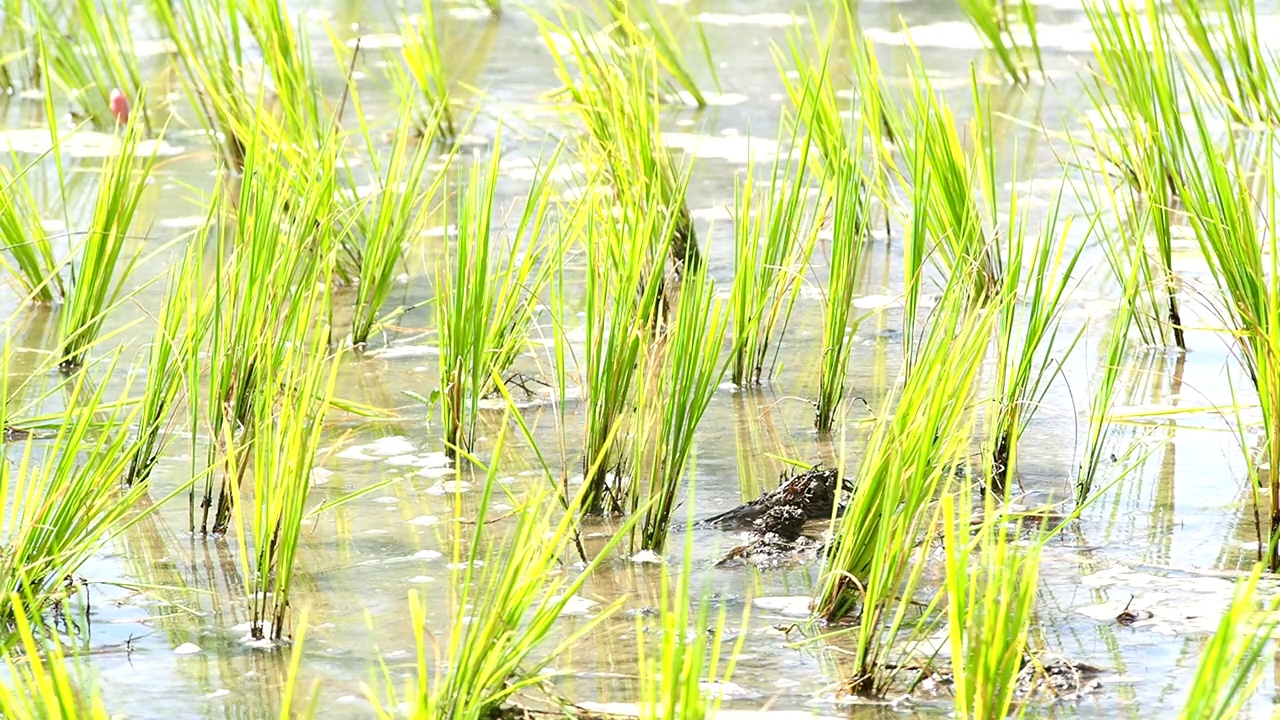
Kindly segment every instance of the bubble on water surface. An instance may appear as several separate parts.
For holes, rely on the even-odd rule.
[[[752,605],[760,609],[788,617],[808,617],[810,613],[810,605],[812,598],[806,594],[802,596],[776,596],[762,597],[754,599]]]
[[[186,642],[173,649],[173,654],[178,655],[191,655],[203,653],[203,649],[194,643]]]

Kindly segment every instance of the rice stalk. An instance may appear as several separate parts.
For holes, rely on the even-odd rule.
[[[70,669],[60,641],[41,643],[36,638],[46,634],[38,617],[30,619],[22,608],[21,598],[15,593],[9,597],[9,606],[15,610],[14,622],[18,645],[22,652],[5,651],[3,658],[9,681],[0,684],[0,715],[10,718],[28,718],[108,720],[111,716],[104,706],[99,688],[90,687],[80,662],[72,660]]]
[[[808,185],[805,180],[810,144],[807,138],[801,142],[792,141],[788,154],[775,158],[764,193],[756,191],[754,163],[735,184],[734,253],[734,275],[730,295],[734,343],[731,378],[738,387],[762,384],[769,374],[765,370],[769,350],[785,332],[818,232],[818,219],[806,205]]]
[[[959,464],[966,455],[975,418],[971,405],[994,323],[993,313],[971,313],[967,299],[972,291],[954,278],[943,295],[914,365],[887,406],[896,408],[875,421],[844,515],[835,523],[833,544],[824,564],[813,611],[821,618],[832,622],[855,614],[858,618],[850,688],[859,694],[883,695],[900,669],[890,659],[901,631],[916,625],[913,598],[926,564],[916,554],[927,546],[938,531],[939,517],[935,500],[947,490]]]
[[[1228,109],[1233,120],[1244,123],[1261,121],[1271,123],[1280,122],[1280,99],[1277,95],[1277,62],[1273,53],[1261,42],[1258,20],[1255,0],[1240,0],[1209,6],[1200,0],[1173,0],[1172,6],[1181,22],[1177,26],[1183,38],[1194,52],[1191,62],[1208,79],[1208,83],[1196,83],[1203,88],[1207,84],[1216,91],[1216,99]]]
[[[963,482],[959,492],[946,494],[941,498],[948,633],[957,718],[1000,719],[1009,717],[1020,673],[1023,667],[1037,596],[1041,542],[1033,541],[1028,549],[1020,548],[1017,540],[1022,524],[1009,528],[1007,518],[1001,514],[994,493],[984,493],[983,514],[974,537],[969,536],[973,524],[971,492]]]
[[[236,5],[245,24],[261,49],[264,67],[270,72],[275,95],[278,99],[283,118],[283,141],[312,147],[330,130],[322,93],[306,33],[294,28],[285,3],[275,0],[239,0]]]
[[[671,78],[672,94],[678,97],[681,90],[699,108],[706,107],[707,101],[684,57],[679,38],[654,0],[603,0],[603,10],[598,2],[594,4],[598,15],[610,20],[609,28],[620,43],[652,54],[665,74]],[[681,21],[689,25],[696,34],[706,67],[718,90],[719,82],[707,39],[701,23],[685,14],[679,6],[674,9],[680,16]]]
[[[635,436],[638,446],[633,455],[638,466],[629,509],[634,513],[641,504],[639,500],[641,492],[648,493],[644,521],[639,524],[639,548],[662,552],[698,425],[727,370],[727,360],[720,359],[729,315],[726,301],[715,297],[715,285],[706,277],[704,265],[685,276],[670,324],[650,350],[647,364],[656,368],[642,375],[636,394],[638,427]]]
[[[285,331],[282,352],[265,355],[264,378],[252,400],[253,424],[247,447],[238,446],[235,432],[224,426],[227,455],[237,477],[252,476],[252,497],[244,497],[238,483],[231,485],[235,508],[234,525],[239,541],[239,558],[250,617],[250,636],[255,640],[279,641],[283,637],[298,550],[315,461],[319,451],[325,416],[334,393],[340,354],[328,354],[328,328],[312,328],[313,318],[328,315],[329,294],[309,291]]]
[[[449,76],[441,54],[440,47],[442,34],[437,26],[432,0],[422,0],[422,15],[401,20],[402,56],[407,72],[422,101],[424,108],[421,114],[424,121],[428,119],[434,127],[428,129],[423,122],[424,132],[428,132],[439,141],[450,143],[458,137],[458,130],[451,101]]]
[[[55,4],[31,2],[41,39],[40,45],[46,65],[52,72],[54,82],[74,99],[81,112],[100,128],[110,128],[128,121],[130,115],[142,115],[142,125],[149,131],[151,127],[144,100],[145,85],[139,67],[128,8],[123,0],[71,0],[65,3]],[[112,91],[123,93],[131,109],[122,117],[112,110]]]
[[[486,543],[488,509],[500,482],[497,462],[489,464],[471,531],[464,537],[462,523],[454,523],[452,578],[449,586],[455,589],[447,636],[437,639],[427,635],[424,605],[413,590],[409,596],[409,613],[418,655],[399,696],[389,668],[383,663],[381,687],[364,686],[365,694],[381,720],[405,716],[418,720],[478,720],[491,717],[519,693],[538,687],[545,680],[543,670],[621,606],[621,600],[602,608],[595,616],[574,626],[552,647],[543,648],[544,641],[560,626],[559,616],[587,580],[628,532],[633,519],[624,525],[582,569],[564,573],[561,562],[574,532],[574,522],[583,496],[580,492],[564,512],[546,500],[547,490],[537,491],[518,501],[512,530],[498,542]],[[494,445],[493,458],[501,457],[509,422],[504,418]],[[486,555],[481,552],[486,545],[492,550]],[[398,709],[399,700],[408,706]]]
[[[982,38],[984,44],[995,56],[1007,75],[1015,84],[1024,84],[1030,81],[1030,71],[1025,56],[1031,54],[1041,73],[1045,73],[1039,44],[1034,7],[1026,0],[959,0],[959,6]],[[1014,32],[1009,6],[1010,2],[1015,3],[1016,17],[1025,27],[1027,38],[1025,45]]]
[[[119,151],[104,161],[98,183],[98,191],[88,229],[79,243],[79,261],[71,264],[71,275],[61,316],[59,358],[60,368],[70,370],[81,366],[89,349],[96,343],[107,313],[123,301],[128,278],[137,260],[136,254],[121,267],[129,231],[155,161],[155,152],[138,160],[138,145],[144,132],[142,121],[135,116],[124,129]]]
[[[31,301],[48,304],[60,301],[64,294],[64,284],[60,273],[61,265],[55,258],[52,243],[40,219],[35,200],[26,181],[26,173],[40,160],[36,159],[14,173],[0,165],[0,231],[0,240],[4,245],[4,253],[0,255],[0,264]]]
[[[1128,334],[1132,325],[1133,311],[1131,305],[1122,302],[1113,318],[1110,335],[1103,355],[1099,360],[1100,368],[1091,373],[1091,391],[1088,424],[1085,438],[1084,457],[1076,483],[1076,502],[1083,504],[1092,496],[1094,484],[1106,454],[1105,444],[1111,425],[1117,384],[1128,347]],[[1126,279],[1129,286],[1124,292],[1129,295],[1138,276],[1136,270]]]
[[[498,228],[494,227],[495,197],[500,168],[500,155],[496,152],[485,165],[472,167],[465,189],[459,194],[456,221],[458,235],[437,266],[437,319],[440,336],[439,392],[446,453],[456,457],[458,451],[471,452],[481,397],[493,390],[492,373],[503,373],[526,346],[532,315],[532,301],[549,281],[554,265],[542,261],[550,253],[558,253],[558,235],[545,232],[550,199],[547,171],[539,172],[524,210],[512,232],[507,234],[505,248],[498,243]]]

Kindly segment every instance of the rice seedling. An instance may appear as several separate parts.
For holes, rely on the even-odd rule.
[[[255,94],[246,92],[243,73],[246,66],[243,50],[242,30],[233,3],[208,3],[197,0],[150,0],[149,9],[176,46],[178,63],[182,71],[184,89],[202,127],[220,151],[222,161],[231,169],[243,169],[245,157],[245,145],[253,132],[267,122],[254,100]]]
[[[646,515],[639,527],[639,548],[662,552],[688,459],[692,451],[695,431],[727,369],[727,360],[720,359],[729,315],[725,301],[715,297],[715,286],[706,278],[704,265],[685,276],[670,326],[649,351],[649,363],[658,367],[643,374],[636,395],[637,429],[634,436],[638,445],[633,455],[638,466],[629,509],[634,513],[640,505],[639,496],[642,484],[647,492]]]
[[[125,416],[126,403],[105,401],[106,382],[92,388],[86,371],[79,371],[68,385],[66,407],[50,438],[38,440],[31,434],[21,441],[9,461],[0,464],[0,499],[3,546],[0,555],[0,645],[11,646],[19,611],[31,619],[66,603],[80,590],[83,584],[76,571],[108,540],[164,503],[139,508],[139,501],[149,487],[144,482],[123,490],[120,482],[137,448],[125,432],[137,410]],[[0,395],[8,396],[8,372],[0,373]],[[116,367],[118,353],[98,369],[110,374]],[[184,486],[162,499],[168,500],[185,490]]]
[[[46,633],[41,630],[39,617],[29,618],[23,609],[21,599],[15,594],[9,597],[9,606],[15,609],[14,625],[21,656],[8,650],[4,654],[4,664],[9,676],[7,683],[0,683],[0,715],[11,718],[29,718],[107,720],[112,716],[107,712],[98,689],[89,687],[80,664],[74,660],[70,669],[60,642],[41,643],[36,638]]]
[[[15,90],[23,86],[32,88],[41,86],[40,63],[33,50],[37,45],[33,29],[36,25],[33,8],[23,0],[3,0],[0,16],[0,47],[13,50],[0,59],[0,84],[3,88]]]
[[[199,363],[198,354],[209,328],[210,312],[203,293],[203,250],[219,204],[213,202],[210,213],[189,243],[181,264],[170,273],[164,299],[156,319],[157,328],[148,350],[145,384],[137,420],[136,449],[124,478],[125,485],[132,485],[148,478],[164,447],[164,434],[170,420],[170,415],[186,382],[188,390],[192,389],[190,370],[193,363]]]
[[[75,100],[80,111],[98,127],[107,128],[127,122],[129,113],[120,114],[113,111],[112,92],[120,93],[143,119],[143,126],[149,130],[150,124],[143,96],[145,86],[138,63],[138,54],[135,50],[128,8],[123,0],[72,0],[61,4],[31,3],[41,36],[40,47],[45,56],[42,60],[52,72],[52,80]],[[66,32],[68,28],[75,28],[73,33]]]
[[[429,130],[437,140],[450,143],[457,138],[457,127],[451,102],[449,77],[440,51],[441,33],[437,25],[432,0],[423,0],[421,15],[401,20],[402,54],[405,68],[424,105],[421,115],[424,121],[429,120],[435,126]]]
[[[643,614],[636,613],[636,626],[639,678],[639,719],[646,720],[677,718],[684,720],[700,720],[713,717],[718,713],[724,696],[713,688],[730,682],[746,637],[750,604],[743,613],[742,629],[735,642],[726,650],[726,613],[724,605],[713,617],[708,597],[697,599],[696,611],[692,610],[693,598],[691,557],[693,552],[691,533],[686,532],[683,564],[673,582],[666,565],[662,567],[660,585],[660,603],[654,628],[648,628]],[[657,652],[648,651],[645,635],[650,631],[659,633]]]
[[[0,165],[0,230],[0,239],[4,244],[4,254],[0,254],[0,263],[26,296],[35,302],[50,304],[62,299],[64,291],[59,262],[55,259],[52,242],[40,220],[35,200],[24,176],[39,159],[20,168],[14,173]]]
[[[429,207],[446,175],[442,172],[429,175],[432,139],[428,138],[411,149],[409,116],[406,112],[401,118],[384,169],[377,168],[376,152],[370,152],[378,178],[373,197],[366,201],[370,210],[358,212],[352,232],[359,235],[359,278],[356,290],[351,341],[354,346],[364,346],[379,321],[379,314],[391,293],[397,268],[411,240],[420,236],[430,218]],[[348,173],[353,201],[358,195],[355,178]],[[368,138],[363,112],[358,110],[361,123]]]
[[[329,132],[323,97],[313,64],[311,51],[306,33],[295,30],[285,4],[276,0],[241,0],[237,5],[242,19],[262,51],[263,64],[270,73],[283,118],[284,138],[296,143],[305,141],[313,145],[320,141],[322,134]]]
[[[463,535],[464,524],[455,522],[451,587],[455,589],[447,636],[440,642],[426,634],[424,606],[412,590],[409,596],[409,615],[418,657],[398,697],[390,669],[383,664],[381,688],[364,685],[365,695],[381,720],[405,716],[418,720],[488,718],[520,693],[537,687],[544,679],[543,670],[620,607],[621,600],[602,607],[594,617],[579,623],[548,649],[542,646],[556,628],[558,617],[594,571],[628,533],[634,518],[626,523],[582,569],[567,573],[559,567],[574,531],[574,519],[583,496],[580,492],[562,513],[556,504],[546,502],[546,490],[533,492],[513,511],[514,527],[486,558],[482,551],[491,501],[499,485],[498,463],[489,464],[469,537]],[[495,441],[493,457],[500,457],[509,423],[504,419]]]
[[[142,121],[136,117],[125,127],[119,152],[104,161],[98,184],[98,192],[88,229],[80,243],[79,260],[71,265],[71,276],[61,317],[59,364],[65,369],[73,369],[81,366],[90,347],[96,342],[107,313],[125,299],[126,282],[137,259],[137,255],[120,267],[129,231],[155,161],[154,151],[138,163],[138,145],[143,133]]]
[[[437,319],[440,337],[439,389],[446,452],[453,456],[459,451],[471,451],[480,399],[493,389],[492,374],[505,372],[518,354],[525,348],[532,316],[531,302],[547,284],[555,265],[542,260],[550,254],[558,253],[558,234],[544,232],[551,197],[545,168],[535,180],[526,206],[512,232],[508,233],[505,248],[498,246],[498,229],[494,227],[495,198],[500,168],[500,155],[496,152],[485,165],[472,167],[466,187],[459,195],[456,222],[458,235],[437,267]]]
[[[912,598],[927,564],[914,556],[937,534],[939,519],[935,498],[946,491],[966,453],[974,423],[973,398],[994,323],[993,313],[970,313],[967,299],[972,291],[953,277],[942,298],[914,365],[887,406],[896,409],[875,421],[844,515],[836,522],[834,543],[824,562],[814,610],[819,617],[832,622],[856,613],[858,620],[850,689],[861,694],[883,695],[901,668],[890,662],[900,633],[914,624],[908,616],[917,614]]]
[[[1000,514],[994,493],[984,493],[983,514],[975,537],[969,537],[973,522],[971,493],[964,482],[959,492],[946,494],[941,498],[945,565],[945,584],[949,643],[957,718],[1008,718],[1028,642],[1036,602],[1041,542],[1035,541],[1026,549],[1019,548],[1017,540],[1021,522],[1007,528],[1007,518]]]
[[[282,367],[288,329],[295,327],[313,306],[307,298],[320,284],[327,283],[338,238],[333,220],[337,181],[333,137],[310,157],[308,176],[300,191],[283,147],[257,135],[246,147],[245,172],[236,197],[234,223],[222,223],[218,240],[219,256],[227,259],[215,267],[210,291],[213,317],[209,337],[207,428],[215,442],[210,449],[211,456],[222,450],[228,433],[252,438],[256,419],[255,402],[267,380],[265,368]],[[231,519],[231,486],[241,482],[236,474],[243,465],[227,467],[219,484],[210,473],[198,502],[194,488],[191,499],[191,527],[203,533],[224,533]],[[201,509],[198,523],[195,517],[197,503]]]
[[[706,107],[707,101],[690,69],[685,63],[679,38],[654,0],[604,0],[602,9],[596,4],[597,14],[608,18],[611,30],[616,38],[626,45],[640,48],[652,54],[665,74],[671,78],[672,94],[678,97],[681,90],[699,108]],[[695,34],[707,69],[715,86],[719,89],[719,82],[705,33],[700,22],[687,16],[681,8],[677,8],[681,22],[691,27]]]
[[[1099,362],[1101,366],[1090,378],[1096,381],[1092,384],[1088,423],[1084,447],[1085,454],[1076,483],[1076,498],[1078,503],[1083,503],[1092,496],[1093,487],[1104,458],[1107,456],[1105,443],[1111,426],[1118,381],[1128,347],[1128,338],[1133,316],[1132,306],[1127,303],[1121,303],[1112,321],[1111,332],[1105,351]],[[1136,267],[1126,281],[1131,286],[1125,290],[1126,295],[1134,292],[1131,288],[1137,277]]]
[[[1276,193],[1273,183],[1266,182],[1259,198],[1251,193],[1240,164],[1234,139],[1228,134],[1225,144],[1212,134],[1199,104],[1192,106],[1198,143],[1194,162],[1186,162],[1186,178],[1178,187],[1189,221],[1222,299],[1218,311],[1231,335],[1240,360],[1257,390],[1266,438],[1264,462],[1272,470],[1269,475],[1270,489],[1269,536],[1265,561],[1272,572],[1280,569],[1280,473],[1273,470],[1280,467],[1280,278],[1276,234],[1263,223],[1276,216]],[[1270,178],[1273,167],[1274,136],[1268,132],[1262,154],[1261,176]]]
[[[1208,81],[1196,83],[1200,87],[1211,86],[1217,93],[1216,99],[1226,106],[1234,120],[1241,122],[1263,121],[1272,123],[1280,121],[1280,99],[1277,95],[1276,75],[1278,68],[1276,59],[1260,40],[1256,4],[1254,0],[1244,0],[1210,7],[1199,0],[1173,0],[1172,5],[1182,23],[1177,26],[1188,45],[1195,51],[1194,62]]]
[[[960,0],[959,6],[979,33],[988,50],[994,53],[1000,65],[1014,83],[1022,84],[1030,81],[1030,73],[1025,56],[1030,53],[1043,76],[1044,71],[1034,8],[1028,0]],[[1015,5],[1016,17],[1025,28],[1026,36],[1025,45],[1015,32],[1010,12],[1010,1]]]
[[[806,207],[807,185],[804,179],[808,162],[810,145],[807,138],[798,144],[793,142],[787,155],[775,158],[765,191],[759,194],[754,187],[755,172],[753,163],[735,185],[734,254],[734,278],[730,293],[734,342],[731,379],[739,387],[763,383],[768,374],[765,369],[769,350],[784,333],[800,288],[803,273],[816,241],[819,224],[814,212]]]
[[[1258,586],[1264,569],[1259,563],[1244,580],[1238,583],[1234,597],[1204,649],[1190,688],[1190,693],[1178,717],[1182,720],[1223,720],[1242,716],[1260,681],[1262,665],[1269,641],[1276,626],[1277,601],[1273,599],[1265,602],[1265,612],[1259,612]]]
[[[1083,336],[1084,328],[1060,343],[1060,321],[1068,289],[1085,244],[1078,240],[1074,250],[1069,248],[1070,218],[1059,229],[1060,193],[1055,198],[1045,219],[1041,236],[1031,241],[1029,252],[1020,219],[1012,219],[1003,254],[1006,271],[1001,292],[1003,301],[997,310],[995,375],[992,391],[995,406],[987,422],[986,475],[990,487],[1000,494],[1015,467],[1019,439],[1035,413],[1062,363]]]
[[[830,433],[843,399],[853,336],[860,321],[855,319],[851,328],[849,317],[859,277],[859,270],[869,223],[867,184],[862,179],[860,169],[860,137],[854,144],[853,162],[839,164],[830,182],[833,195],[834,223],[829,262],[829,276],[823,308],[823,331],[821,369],[819,381],[819,395],[816,405],[815,426],[820,433]]]
[[[253,425],[242,448],[229,426],[224,426],[224,438],[235,477],[252,476],[252,498],[243,498],[238,482],[231,485],[235,505],[234,524],[239,540],[239,557],[250,616],[250,634],[253,639],[279,641],[283,636],[297,554],[313,472],[326,414],[336,383],[339,354],[328,355],[328,328],[311,328],[314,317],[327,315],[328,293],[308,292],[292,319],[293,326],[285,329],[285,343],[280,353],[267,354],[262,372],[265,377],[252,400]]]

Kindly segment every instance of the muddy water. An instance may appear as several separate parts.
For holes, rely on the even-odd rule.
[[[1208,412],[1166,417],[1159,410],[1229,401],[1231,386],[1244,387],[1221,336],[1204,329],[1189,331],[1186,356],[1137,347],[1128,355],[1121,403],[1130,414],[1110,438],[1118,457],[1138,443],[1141,466],[1101,498],[1045,552],[1036,646],[1047,653],[1101,668],[1101,687],[1078,698],[1029,708],[1032,716],[1149,717],[1177,713],[1201,646],[1231,596],[1231,578],[1251,561],[1256,536],[1238,441],[1221,419]],[[386,661],[398,683],[413,651],[405,594],[412,588],[428,603],[429,630],[442,633],[454,608],[451,590],[452,518],[475,516],[477,497],[434,468],[439,433],[403,391],[427,393],[435,386],[429,306],[409,313],[363,357],[349,357],[340,384],[345,397],[396,411],[396,420],[339,419],[317,502],[393,477],[404,478],[314,520],[303,542],[294,602],[309,613],[303,687],[316,683],[322,717],[368,717],[361,684],[374,681],[376,662]],[[282,658],[244,644],[247,616],[233,542],[190,537],[185,502],[170,505],[104,550],[83,571],[95,584],[90,603],[92,668],[113,709],[130,717],[268,717],[277,707]],[[733,276],[729,214],[735,174],[774,152],[782,90],[769,48],[809,12],[806,3],[698,2],[723,86],[718,103],[703,111],[672,109],[665,116],[671,142],[698,159],[689,197],[715,276],[726,284]],[[769,570],[715,568],[715,561],[739,540],[730,533],[693,529],[694,586],[721,599],[733,624],[751,606],[745,653],[726,695],[728,707],[800,716],[849,713],[833,692],[848,670],[838,640],[804,642],[803,607],[817,580],[816,562]],[[815,396],[820,315],[817,291],[805,293],[784,345],[777,379],[762,391],[718,393],[698,433],[690,507],[695,518],[715,514],[773,486],[787,456],[808,462],[857,462],[856,432],[843,450],[815,437],[808,397]],[[523,173],[564,119],[539,99],[555,80],[534,23],[513,7],[495,24],[459,5],[448,14],[446,63],[487,96],[472,131],[476,150],[487,150],[502,116],[509,181],[502,189],[508,201],[519,194]],[[1089,248],[1062,332],[1086,332],[1024,440],[1019,481],[1026,505],[1068,498],[1085,428],[1090,378],[1098,373],[1117,295],[1100,249]],[[605,566],[581,592],[584,615],[624,595],[624,609],[558,660],[557,688],[575,700],[614,703],[634,701],[635,625],[629,614],[658,603],[658,566],[618,559]],[[862,18],[879,42],[884,71],[900,77],[909,55],[899,30],[909,24],[936,84],[965,115],[969,62],[982,60],[978,41],[950,2],[866,2]],[[992,85],[994,110],[1056,129],[1078,127],[1087,102],[1076,75],[1088,60],[1088,26],[1074,1],[1040,5],[1049,82],[1018,89]],[[166,137],[165,158],[144,208],[152,222],[148,250],[190,228],[214,184],[212,154],[199,135],[175,126]],[[899,314],[891,305],[862,324],[851,366],[851,392],[875,405],[892,382],[901,351]],[[1046,140],[1012,122],[999,121],[1005,176],[1022,181],[1029,202],[1042,207],[1063,174]],[[324,21],[343,38],[387,32],[389,15],[378,2],[293,3],[322,49]],[[901,290],[900,244],[880,232],[870,246],[862,306],[878,306]],[[410,279],[391,303],[409,305],[431,297],[426,270],[441,241],[428,237],[407,261]],[[145,318],[122,335],[132,356],[151,335],[142,308],[157,306],[160,283],[138,294],[138,309],[113,315],[105,332]],[[57,318],[24,310],[12,343],[36,351],[53,347]],[[391,58],[366,43],[364,98],[383,127],[396,116],[380,97],[379,63]],[[92,158],[73,159],[66,214],[72,225],[92,198]],[[189,476],[191,446],[182,438],[156,471],[156,498]],[[945,697],[852,709],[858,717],[949,714]],[[501,463],[513,494],[537,482],[528,450],[513,440]],[[53,225],[64,218],[52,164],[44,161],[30,175]],[[527,411],[543,448],[559,458],[555,419],[549,407]],[[16,98],[8,107],[8,128],[21,129],[40,124],[37,103]],[[139,284],[163,271],[173,256],[169,251],[147,261],[134,277]],[[570,407],[566,466],[579,462],[573,448],[583,418]],[[1127,628],[1113,620],[1132,597],[1132,608],[1151,616]],[[1269,674],[1251,709],[1264,716],[1276,687]],[[1195,279],[1198,265],[1189,241],[1176,260]],[[1212,328],[1212,315],[1193,306],[1189,326]],[[825,247],[819,245],[811,286],[824,272]],[[680,563],[683,542],[673,541],[664,562]],[[12,313],[17,298],[3,289],[0,310]],[[87,134],[77,155],[94,155],[96,141]],[[500,414],[494,411],[483,432],[494,438]],[[505,523],[491,525],[493,542],[500,544]],[[201,651],[177,656],[173,651],[189,642]],[[31,144],[30,136],[9,134],[12,145]],[[584,620],[566,616],[565,633]]]

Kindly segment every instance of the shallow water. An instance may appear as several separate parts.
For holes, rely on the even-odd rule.
[[[1102,668],[1102,687],[1079,698],[1030,707],[1031,715],[1061,717],[1155,717],[1177,714],[1204,639],[1231,598],[1231,579],[1250,564],[1256,538],[1243,459],[1233,433],[1212,413],[1142,417],[1164,407],[1229,401],[1231,384],[1243,386],[1222,335],[1203,329],[1189,331],[1186,356],[1140,347],[1128,354],[1123,402],[1134,414],[1110,439],[1119,455],[1138,441],[1147,457],[1139,469],[1101,496],[1044,554],[1036,648]],[[316,503],[391,477],[404,478],[315,519],[303,541],[293,602],[307,613],[303,687],[317,681],[321,717],[369,717],[361,684],[373,682],[380,657],[398,673],[413,659],[406,594],[412,587],[428,604],[429,629],[440,632],[454,608],[450,596],[451,518],[475,516],[476,492],[452,493],[451,476],[402,463],[431,464],[440,434],[403,390],[426,394],[435,387],[431,307],[410,312],[363,357],[349,356],[339,383],[343,397],[395,411],[396,419],[373,421],[339,415]],[[247,614],[232,540],[193,538],[187,531],[186,503],[176,501],[103,550],[81,573],[94,582],[90,603],[92,668],[113,710],[134,718],[271,716],[275,711],[286,657],[245,645]],[[671,109],[664,117],[674,145],[697,158],[689,199],[716,279],[732,280],[732,228],[723,209],[733,201],[733,175],[774,152],[782,90],[769,48],[808,14],[808,3],[697,2],[718,66],[724,101],[705,110]],[[816,294],[805,294],[783,344],[778,378],[759,392],[719,391],[698,432],[690,505],[693,518],[714,515],[773,486],[784,464],[770,456],[855,465],[859,440],[854,433],[844,450],[816,437],[808,398],[816,392],[820,320]],[[752,607],[747,642],[725,706],[800,716],[849,714],[834,692],[848,670],[837,640],[804,643],[803,600],[817,584],[817,562],[770,570],[715,568],[715,561],[738,542],[733,534],[694,527],[691,532],[695,586],[721,599],[734,627],[744,607]],[[446,63],[487,94],[471,135],[487,151],[502,117],[508,202],[519,195],[529,167],[564,120],[542,97],[556,82],[534,23],[513,6],[496,24],[456,7],[448,16]],[[1018,482],[1027,505],[1069,497],[1087,414],[1089,382],[1102,358],[1116,297],[1101,249],[1089,248],[1062,332],[1087,331],[1024,439]],[[557,660],[557,688],[573,700],[620,704],[634,701],[635,624],[629,612],[657,605],[659,573],[654,563],[610,561],[580,592],[586,614],[624,595],[624,609]],[[910,26],[935,82],[963,117],[970,61],[983,62],[977,39],[951,2],[863,2],[862,18],[879,42],[884,72],[900,76],[907,58],[899,29]],[[1033,83],[1025,90],[992,85],[994,109],[1054,129],[1078,127],[1088,105],[1077,75],[1089,60],[1089,27],[1075,2],[1039,3],[1050,84]],[[148,250],[189,229],[214,185],[214,160],[201,136],[175,125],[143,210],[150,226]],[[899,314],[891,306],[862,323],[851,366],[850,393],[876,405],[892,383],[901,351]],[[1042,208],[1063,174],[1047,140],[1012,122],[996,122],[1007,154],[1003,171]],[[319,48],[326,48],[323,21],[347,40],[353,22],[372,38],[387,31],[390,15],[376,2],[294,2]],[[879,232],[865,264],[867,306],[901,290],[901,245]],[[152,335],[146,309],[157,307],[162,283],[140,291],[135,311],[114,313],[104,333],[143,319],[120,335],[131,358]],[[73,159],[66,214],[73,220],[92,201],[95,138],[85,134],[81,159]],[[410,278],[392,304],[412,304],[431,297],[427,267],[442,240],[427,237],[406,262]],[[54,347],[57,319],[23,310],[12,343],[35,351]],[[36,101],[14,99],[6,114],[10,146],[39,149],[39,133],[12,133],[42,123]],[[181,438],[154,474],[157,499],[190,474],[189,443]],[[513,494],[540,483],[528,452],[515,440],[501,460]],[[857,717],[949,715],[946,699],[852,708]],[[372,89],[362,91],[376,123],[394,122],[395,112],[377,92],[379,52],[368,42],[362,68]],[[53,166],[46,159],[29,175],[52,222],[63,219]],[[554,416],[548,407],[525,410],[545,450],[558,448]],[[141,284],[163,271],[175,257],[171,250],[147,261],[133,277]],[[1251,709],[1267,716],[1277,684],[1268,673]],[[1132,606],[1153,616],[1123,628],[1113,620],[1132,596]],[[1190,328],[1212,328],[1213,316],[1196,307],[1185,310]],[[676,530],[664,563],[680,563],[683,545]],[[1196,267],[1190,240],[1179,257],[1185,271]],[[582,414],[570,407],[568,438],[573,443]],[[17,298],[3,288],[0,309],[12,314]],[[502,413],[493,411],[482,431],[493,437]],[[822,274],[825,247],[819,244],[813,282]],[[505,523],[492,524],[493,541],[500,543]],[[201,651],[175,655],[188,642]],[[567,616],[564,633],[583,620]],[[140,592],[129,584],[167,587]],[[328,87],[341,86],[337,66]],[[571,446],[565,466],[579,463]],[[23,353],[10,370],[23,373]]]

